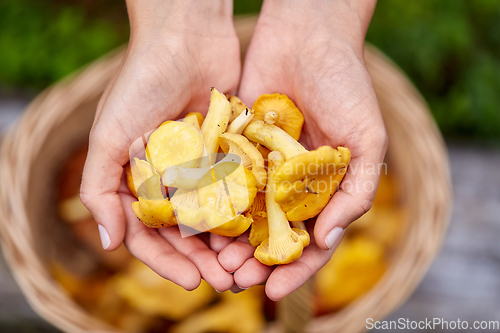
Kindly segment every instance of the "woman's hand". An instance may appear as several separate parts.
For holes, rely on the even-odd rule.
[[[236,91],[240,76],[240,63],[239,44],[232,21],[232,0],[203,1],[185,0],[129,0],[128,5],[131,27],[130,41],[126,55],[120,67],[101,98],[90,136],[90,147],[84,171],[80,195],[83,203],[92,213],[98,223],[103,247],[107,250],[114,250],[124,241],[130,252],[162,276],[189,290],[195,289],[203,278],[219,291],[228,290],[233,284],[233,277],[219,265],[216,253],[208,248],[206,236],[181,238],[177,227],[150,229],[138,221],[131,208],[131,204],[135,199],[124,184],[123,167],[129,160],[129,148],[131,143],[166,120],[178,117],[184,110],[206,112],[208,106],[211,86],[215,86],[222,91]]]
[[[250,106],[260,94],[279,92],[289,96],[303,113],[305,120],[301,141],[306,148],[314,149],[321,145],[342,146],[348,147],[352,154],[351,162],[340,189],[315,221],[310,221],[308,227],[311,236],[311,244],[296,262],[275,268],[263,265],[253,258],[254,248],[247,244],[243,237],[225,247],[219,254],[219,261],[228,272],[234,271],[234,282],[243,289],[266,281],[266,293],[271,299],[279,300],[299,287],[328,261],[339,243],[347,226],[370,209],[378,184],[381,166],[387,149],[388,139],[370,76],[366,69],[363,58],[363,47],[365,34],[374,9],[375,1],[266,0],[263,7],[245,62],[239,92],[239,96]]]

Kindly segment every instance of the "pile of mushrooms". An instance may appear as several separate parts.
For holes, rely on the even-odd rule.
[[[254,256],[265,265],[289,264],[300,257],[304,248],[309,245],[310,239],[304,222],[320,213],[334,194],[343,178],[350,160],[350,150],[344,147],[323,146],[309,152],[298,142],[304,121],[303,115],[285,94],[266,94],[259,97],[250,109],[237,96],[224,95],[212,87],[209,108],[205,119],[200,113],[190,113],[179,121],[167,121],[150,134],[143,159],[134,157],[126,169],[127,183],[130,190],[138,199],[132,206],[134,213],[148,227],[157,228],[178,225],[186,226],[198,232],[209,232],[223,236],[238,237],[250,228],[249,241],[256,249]]]

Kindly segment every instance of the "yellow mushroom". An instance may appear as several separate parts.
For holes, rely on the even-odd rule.
[[[112,278],[109,283],[120,297],[131,307],[143,313],[151,315],[160,316],[172,320],[182,320],[186,318],[196,311],[207,305],[215,299],[216,295],[212,287],[202,280],[200,285],[195,291],[187,291],[173,283],[161,277],[140,261],[134,260],[130,264],[126,271],[120,273]]]
[[[224,153],[229,154],[234,154],[240,157],[243,166],[252,171],[257,183],[257,190],[261,190],[265,187],[267,179],[267,173],[265,169],[264,159],[262,155],[255,146],[254,146],[242,135],[230,133],[223,133],[219,140],[219,144]]]
[[[255,119],[264,120],[266,119],[282,129],[289,134],[296,140],[299,140],[304,120],[303,115],[293,102],[286,95],[277,93],[273,94],[265,94],[260,96],[254,103],[253,108],[255,112]],[[269,112],[273,112],[272,113],[268,115]]]
[[[219,138],[227,127],[231,111],[231,106],[224,96],[213,87],[211,95],[209,110],[202,126],[201,131],[207,154],[209,158],[202,158],[197,170],[190,170],[194,173],[205,172],[205,176],[201,177],[195,190],[180,188],[174,194],[171,199],[178,222],[201,232],[206,231],[226,236],[237,236],[247,230],[253,220],[241,214],[253,201],[256,191],[255,177],[239,163],[227,162],[214,164],[214,155],[219,149]]]
[[[255,178],[251,172],[241,164],[230,162],[226,162],[217,165],[200,180],[198,192],[198,201],[203,210],[208,210],[210,214],[205,221],[207,229],[212,233],[221,235],[234,237],[240,235],[247,230],[252,222],[252,218],[241,214],[252,205],[257,193]]]
[[[269,238],[269,230],[268,226],[266,206],[265,201],[265,192],[258,192],[255,198],[253,203],[250,207],[246,213],[251,215],[253,219],[249,236],[249,241],[252,246],[256,247],[262,243],[265,239]]]
[[[215,164],[215,161],[211,161],[211,154],[214,154],[218,152],[219,140],[220,135],[226,131],[231,113],[231,106],[226,97],[215,88],[211,88],[211,92],[210,103],[206,118],[201,128],[201,133],[205,147],[206,152],[210,159],[202,159],[199,167],[206,167]]]
[[[287,218],[292,221],[303,221],[315,216],[324,208],[342,180],[351,157],[349,149],[344,147],[334,148],[330,146],[322,146],[315,150],[308,151],[288,134],[276,126],[267,124],[264,121],[253,119],[244,130],[244,135],[251,140],[263,145],[272,150],[279,151],[285,156],[286,161],[276,173],[277,189],[276,200],[287,214]]]
[[[274,200],[276,189],[276,184],[273,180],[274,174],[284,162],[283,156],[280,152],[274,151],[269,154],[269,174],[266,195],[266,202],[269,231],[269,237],[260,244],[255,251],[254,256],[262,263],[270,266],[291,263],[300,257],[306,244],[309,244],[309,234],[304,230],[291,228],[285,214],[281,208]]]
[[[216,332],[239,333],[257,333],[263,331],[265,323],[265,319],[262,310],[262,298],[260,290],[254,287],[238,294],[233,294],[226,292],[222,294],[222,300],[211,307],[201,312],[194,314],[190,317],[172,327],[170,333],[199,333]]]
[[[242,100],[238,97],[233,95],[227,94],[226,93],[226,97],[229,102],[231,106],[231,114],[229,122],[230,121],[231,122],[237,117],[246,109],[248,108]]]
[[[204,121],[204,117],[201,113],[197,112],[190,112],[184,117],[183,122],[190,124],[194,127],[200,129]]]
[[[190,124],[178,121],[170,121],[163,124],[150,135],[146,148],[146,159],[156,168],[157,172],[161,174],[167,167],[184,163],[186,167],[197,167],[197,163],[204,152],[204,145],[202,137],[199,131]]]
[[[173,225],[177,224],[172,205],[168,198],[164,198],[160,177],[155,168],[149,162],[135,158],[130,168],[133,182],[133,187],[136,192],[138,197],[138,201],[132,203],[132,208],[138,219],[142,221],[148,227],[156,228]]]
[[[282,207],[290,221],[303,221],[318,215],[328,203],[330,199],[338,188],[344,176],[350,160],[350,153],[349,149],[339,146],[336,150],[329,146],[323,146],[306,154],[302,154],[289,159],[282,166],[276,173],[275,180],[279,185],[275,199],[278,204]]]
[[[250,109],[246,108],[243,112],[238,115],[230,124],[227,130],[230,133],[241,134],[250,121],[253,119],[254,113],[253,109]]]

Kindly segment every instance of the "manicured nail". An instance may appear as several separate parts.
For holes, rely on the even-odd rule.
[[[222,292],[217,290],[217,289],[214,288],[214,290],[218,293],[222,293]]]
[[[244,290],[246,289],[241,288],[235,284],[230,288],[230,290],[233,294],[237,294],[243,291]]]
[[[340,236],[344,230],[343,229],[339,227],[336,227],[330,231],[327,235],[325,239],[325,242],[328,248],[331,249]]]
[[[103,226],[99,224],[98,227],[99,232],[102,245],[103,249],[107,249],[109,246],[111,242],[109,234]]]

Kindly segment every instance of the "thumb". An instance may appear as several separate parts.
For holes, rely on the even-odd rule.
[[[107,250],[114,250],[123,242],[126,224],[125,219],[125,215],[120,198],[117,193],[120,184],[123,171],[123,165],[128,161],[128,150],[125,145],[113,147],[111,142],[120,142],[120,140],[107,140],[111,137],[121,137],[120,133],[116,133],[112,130],[104,132],[102,122],[92,130],[90,137],[88,154],[83,173],[80,191],[80,197],[83,204],[87,207],[94,217],[98,225],[100,235],[103,248]],[[123,140],[124,143],[129,140]]]
[[[381,163],[386,149],[373,158],[368,158],[364,156],[365,161],[360,157],[351,161],[344,179],[340,186],[339,191],[335,193],[329,203],[318,217],[314,231],[314,235],[318,246],[324,250],[332,248],[347,226],[367,212],[371,207],[377,190],[380,177],[380,173],[386,171],[385,164]]]

